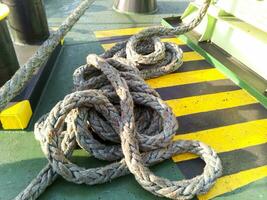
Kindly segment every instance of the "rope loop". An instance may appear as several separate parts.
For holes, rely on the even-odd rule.
[[[74,72],[74,78],[77,88],[84,88],[68,95],[53,108],[41,121],[36,124],[35,133],[53,170],[69,181],[79,184],[84,183],[90,185],[103,183],[131,172],[143,188],[158,196],[167,197],[173,199],[189,199],[198,194],[206,192],[214,183],[216,179],[221,173],[221,163],[215,152],[209,147],[197,141],[171,141],[178,127],[177,122],[170,109],[159,97],[155,91],[147,86],[143,79],[139,77],[138,70],[133,66],[118,62],[112,58],[106,60],[96,55],[88,55],[87,60],[87,65],[82,66]],[[146,166],[157,163],[176,154],[185,152],[196,153],[207,163],[202,174],[190,180],[172,181],[155,176]],[[98,159],[112,161],[122,160],[119,162],[115,162],[104,167],[88,169],[83,168],[71,163],[66,155],[68,148],[64,148],[64,143],[70,144],[69,138],[73,138],[74,134],[79,145]],[[93,80],[98,80],[104,84],[93,85]],[[87,72],[98,75],[88,77]],[[145,86],[146,94],[143,89]]]
[[[79,184],[95,185],[107,182],[124,175],[132,173],[139,184],[146,190],[157,196],[181,200],[190,199],[197,195],[205,193],[213,186],[216,180],[222,173],[221,161],[213,149],[198,141],[190,141],[184,140],[172,141],[178,127],[178,123],[172,111],[155,90],[148,86],[144,80],[176,71],[182,64],[183,51],[175,44],[167,42],[161,42],[159,36],[183,33],[190,30],[198,24],[206,13],[210,0],[205,0],[200,13],[190,24],[180,26],[174,29],[159,27],[148,28],[124,42],[118,43],[100,56],[89,54],[86,59],[86,64],[77,68],[73,74],[74,92],[67,95],[52,108],[50,112],[39,119],[35,125],[35,137],[40,143],[43,151],[48,160],[48,164],[29,185],[29,186],[14,199],[19,200],[36,199],[59,175],[69,181]],[[206,164],[201,174],[191,179],[174,181],[159,177],[152,173],[148,167],[170,158],[174,155],[188,152],[198,155]],[[83,149],[96,158],[112,162],[106,166],[86,169],[75,164],[69,160],[77,144]]]

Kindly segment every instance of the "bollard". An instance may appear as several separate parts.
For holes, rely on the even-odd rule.
[[[157,4],[156,0],[115,0],[113,5],[113,9],[119,12],[129,14],[151,14],[156,12],[157,10]]]
[[[0,3],[0,87],[8,80],[9,80],[19,67],[19,64],[17,58],[12,41],[9,33],[7,24],[6,19],[9,14],[9,10],[8,6],[5,5]]]
[[[9,24],[11,33],[13,37],[13,41],[16,43],[29,44],[39,44],[46,40],[49,36],[49,30],[45,11],[44,6],[42,0],[2,0],[2,2],[9,6],[10,11],[9,20]]]

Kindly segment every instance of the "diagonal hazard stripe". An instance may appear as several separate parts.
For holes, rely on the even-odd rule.
[[[102,44],[102,48],[103,47],[105,51],[109,49],[115,45],[117,43],[108,43],[106,44]],[[123,39],[122,41],[124,41]]]
[[[179,128],[176,134],[183,134],[195,132],[209,129],[221,127],[241,123],[256,120],[267,118],[267,111],[259,102],[254,104],[244,105],[230,108],[199,113],[177,117],[179,124]]]
[[[180,128],[173,140],[184,139],[192,139],[199,140],[213,147],[219,153],[222,158],[224,166],[228,166],[224,172],[224,176],[220,178],[212,189],[205,195],[197,196],[201,200],[210,199],[217,196],[234,190],[266,176],[267,172],[266,160],[262,157],[255,160],[255,162],[251,161],[254,157],[250,155],[267,149],[267,111],[259,104],[257,100],[234,84],[204,59],[201,55],[187,47],[183,42],[176,38],[162,38],[162,41],[177,43],[184,50],[183,64],[175,73],[169,74],[158,78],[147,80],[147,83],[158,91],[161,96],[173,110],[180,124]],[[107,50],[115,44],[115,42],[126,40],[127,38],[143,29],[144,27],[134,28],[103,31],[97,31],[95,34],[102,44],[103,48]],[[191,154],[175,155],[173,159],[185,175],[195,175],[196,171],[200,173],[204,166],[200,164],[200,159]],[[240,166],[239,161],[247,163]],[[233,163],[227,164],[234,159]],[[235,162],[236,168],[233,167]]]
[[[102,48],[103,46],[104,50],[107,50],[114,46],[114,45],[117,43],[113,41],[113,43],[102,43]],[[193,52],[193,50],[189,47],[186,45],[179,45],[179,48],[182,49],[183,52]],[[124,39],[122,40],[118,40],[117,42],[125,41],[124,40]],[[174,42],[172,43],[176,43],[178,42]],[[164,42],[164,39],[163,40]],[[201,58],[202,60],[202,57]]]
[[[192,52],[184,52],[183,55],[183,61],[185,62],[199,60],[204,60],[204,57],[202,56],[198,53],[194,51],[190,51]]]
[[[214,68],[210,69],[200,70],[185,72],[168,74],[164,76],[152,79],[146,80],[147,83],[153,88],[158,88],[174,86],[188,84],[196,83],[201,82],[218,80],[227,78],[224,75]]]
[[[226,176],[237,173],[241,171],[248,170],[254,168],[256,168],[262,166],[267,165],[267,162],[266,155],[261,153],[267,151],[267,141],[266,139],[266,143],[239,149],[236,150],[219,153],[219,156],[222,162],[222,165],[228,167],[224,167],[223,174],[223,176]],[[196,158],[194,159],[180,162],[176,163],[176,164],[183,173],[186,178],[191,178],[196,176],[202,173],[204,166],[205,168],[205,164],[200,158]]]
[[[248,184],[263,178],[267,176],[267,165],[261,167],[255,168],[248,170],[242,171],[238,173],[222,177],[217,180],[216,183],[207,194],[202,195],[198,196],[198,200],[206,200],[211,199],[217,196],[233,191],[236,189],[240,188]]]
[[[108,30],[96,31],[94,32],[96,37],[99,38],[113,37],[118,36],[132,35],[137,33],[143,29],[147,27],[135,27],[133,28],[120,29]]]
[[[117,42],[121,42],[126,40],[130,38],[132,36],[118,36],[116,37],[103,38],[99,40],[98,41],[105,47],[111,47],[111,45],[115,45]],[[181,40],[175,37],[174,37],[168,36],[170,37],[162,37],[161,40],[163,42],[169,42],[174,43],[180,46],[186,46],[193,51],[190,47],[189,47]],[[108,44],[107,45],[107,46],[104,45]]]
[[[161,41],[164,42],[169,42],[174,43],[178,45],[185,45],[185,43],[181,40],[177,38],[169,37],[171,38],[162,38]],[[191,51],[193,51],[192,49]]]
[[[188,61],[183,63],[181,67],[176,71],[178,72],[186,72],[196,70],[208,69],[215,68],[212,65],[205,60],[197,60],[193,61]]]
[[[160,95],[162,99],[166,101],[167,100],[181,98],[200,95],[209,94],[228,91],[239,90],[240,88],[231,81],[228,79],[222,79],[218,80],[205,82],[193,83],[191,84],[177,85],[169,87],[157,88],[156,90]]]
[[[213,110],[217,110],[234,107],[244,105],[252,104],[257,102],[257,100],[253,97],[249,95],[246,91],[242,90],[234,90],[236,91],[221,92],[219,93],[203,95],[190,97],[179,99],[167,100],[166,102],[172,109],[172,110],[176,116],[180,116],[187,115],[195,113],[205,112]]]
[[[104,49],[105,50],[107,50],[114,46],[116,43],[117,42],[121,42],[126,40],[127,39],[129,38],[121,38],[115,41],[112,41],[115,39],[108,39],[110,40],[106,39],[107,40],[103,41],[102,46]],[[170,42],[174,43],[178,45],[181,45],[186,46],[182,41],[177,38],[162,38],[161,41],[164,42]],[[192,48],[191,51],[193,52]],[[189,46],[188,48],[190,49]]]
[[[211,129],[196,132],[188,134],[178,135],[174,136],[174,140],[184,139],[187,140],[198,140],[202,142],[211,146],[218,153],[230,151],[247,147],[255,145],[262,144],[267,142],[267,119],[261,119],[263,120],[258,120],[242,123],[232,125],[228,126]],[[198,157],[193,154],[183,154],[172,157],[175,162],[177,162],[192,159]]]

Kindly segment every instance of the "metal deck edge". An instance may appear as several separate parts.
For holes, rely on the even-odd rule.
[[[214,65],[217,69],[223,73],[229,78],[236,84],[247,91],[253,96],[267,109],[267,99],[263,92],[260,91],[256,88],[252,86],[246,81],[236,73],[231,70],[223,63],[223,59],[218,58],[218,56],[215,57],[213,53],[207,50],[207,48],[203,48],[203,45],[199,45],[199,44],[196,39],[192,33],[188,33],[184,35],[176,36],[180,39],[193,49],[203,56],[207,61]],[[161,22],[162,25],[168,27],[173,28],[173,26],[167,22],[167,21],[164,17]],[[256,75],[251,73],[251,74],[255,79],[259,79]],[[230,63],[238,67],[240,67],[235,64],[237,63],[231,63],[229,60],[228,64]],[[223,53],[221,52],[222,56],[220,57],[223,57]]]

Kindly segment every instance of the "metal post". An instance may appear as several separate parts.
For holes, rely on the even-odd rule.
[[[2,2],[9,6],[10,10],[9,20],[9,24],[12,36],[15,43],[32,44],[36,44],[41,43],[46,40],[49,36],[49,30],[44,6],[42,0],[2,0]]]
[[[16,54],[14,48],[8,29],[6,21],[6,19],[9,13],[9,7],[5,5],[0,3],[0,86],[1,86],[8,80],[9,80],[19,67],[19,65]]]
[[[115,0],[113,5],[113,9],[117,11],[122,13],[133,14],[148,14],[155,13],[157,10],[157,4],[156,0]]]

